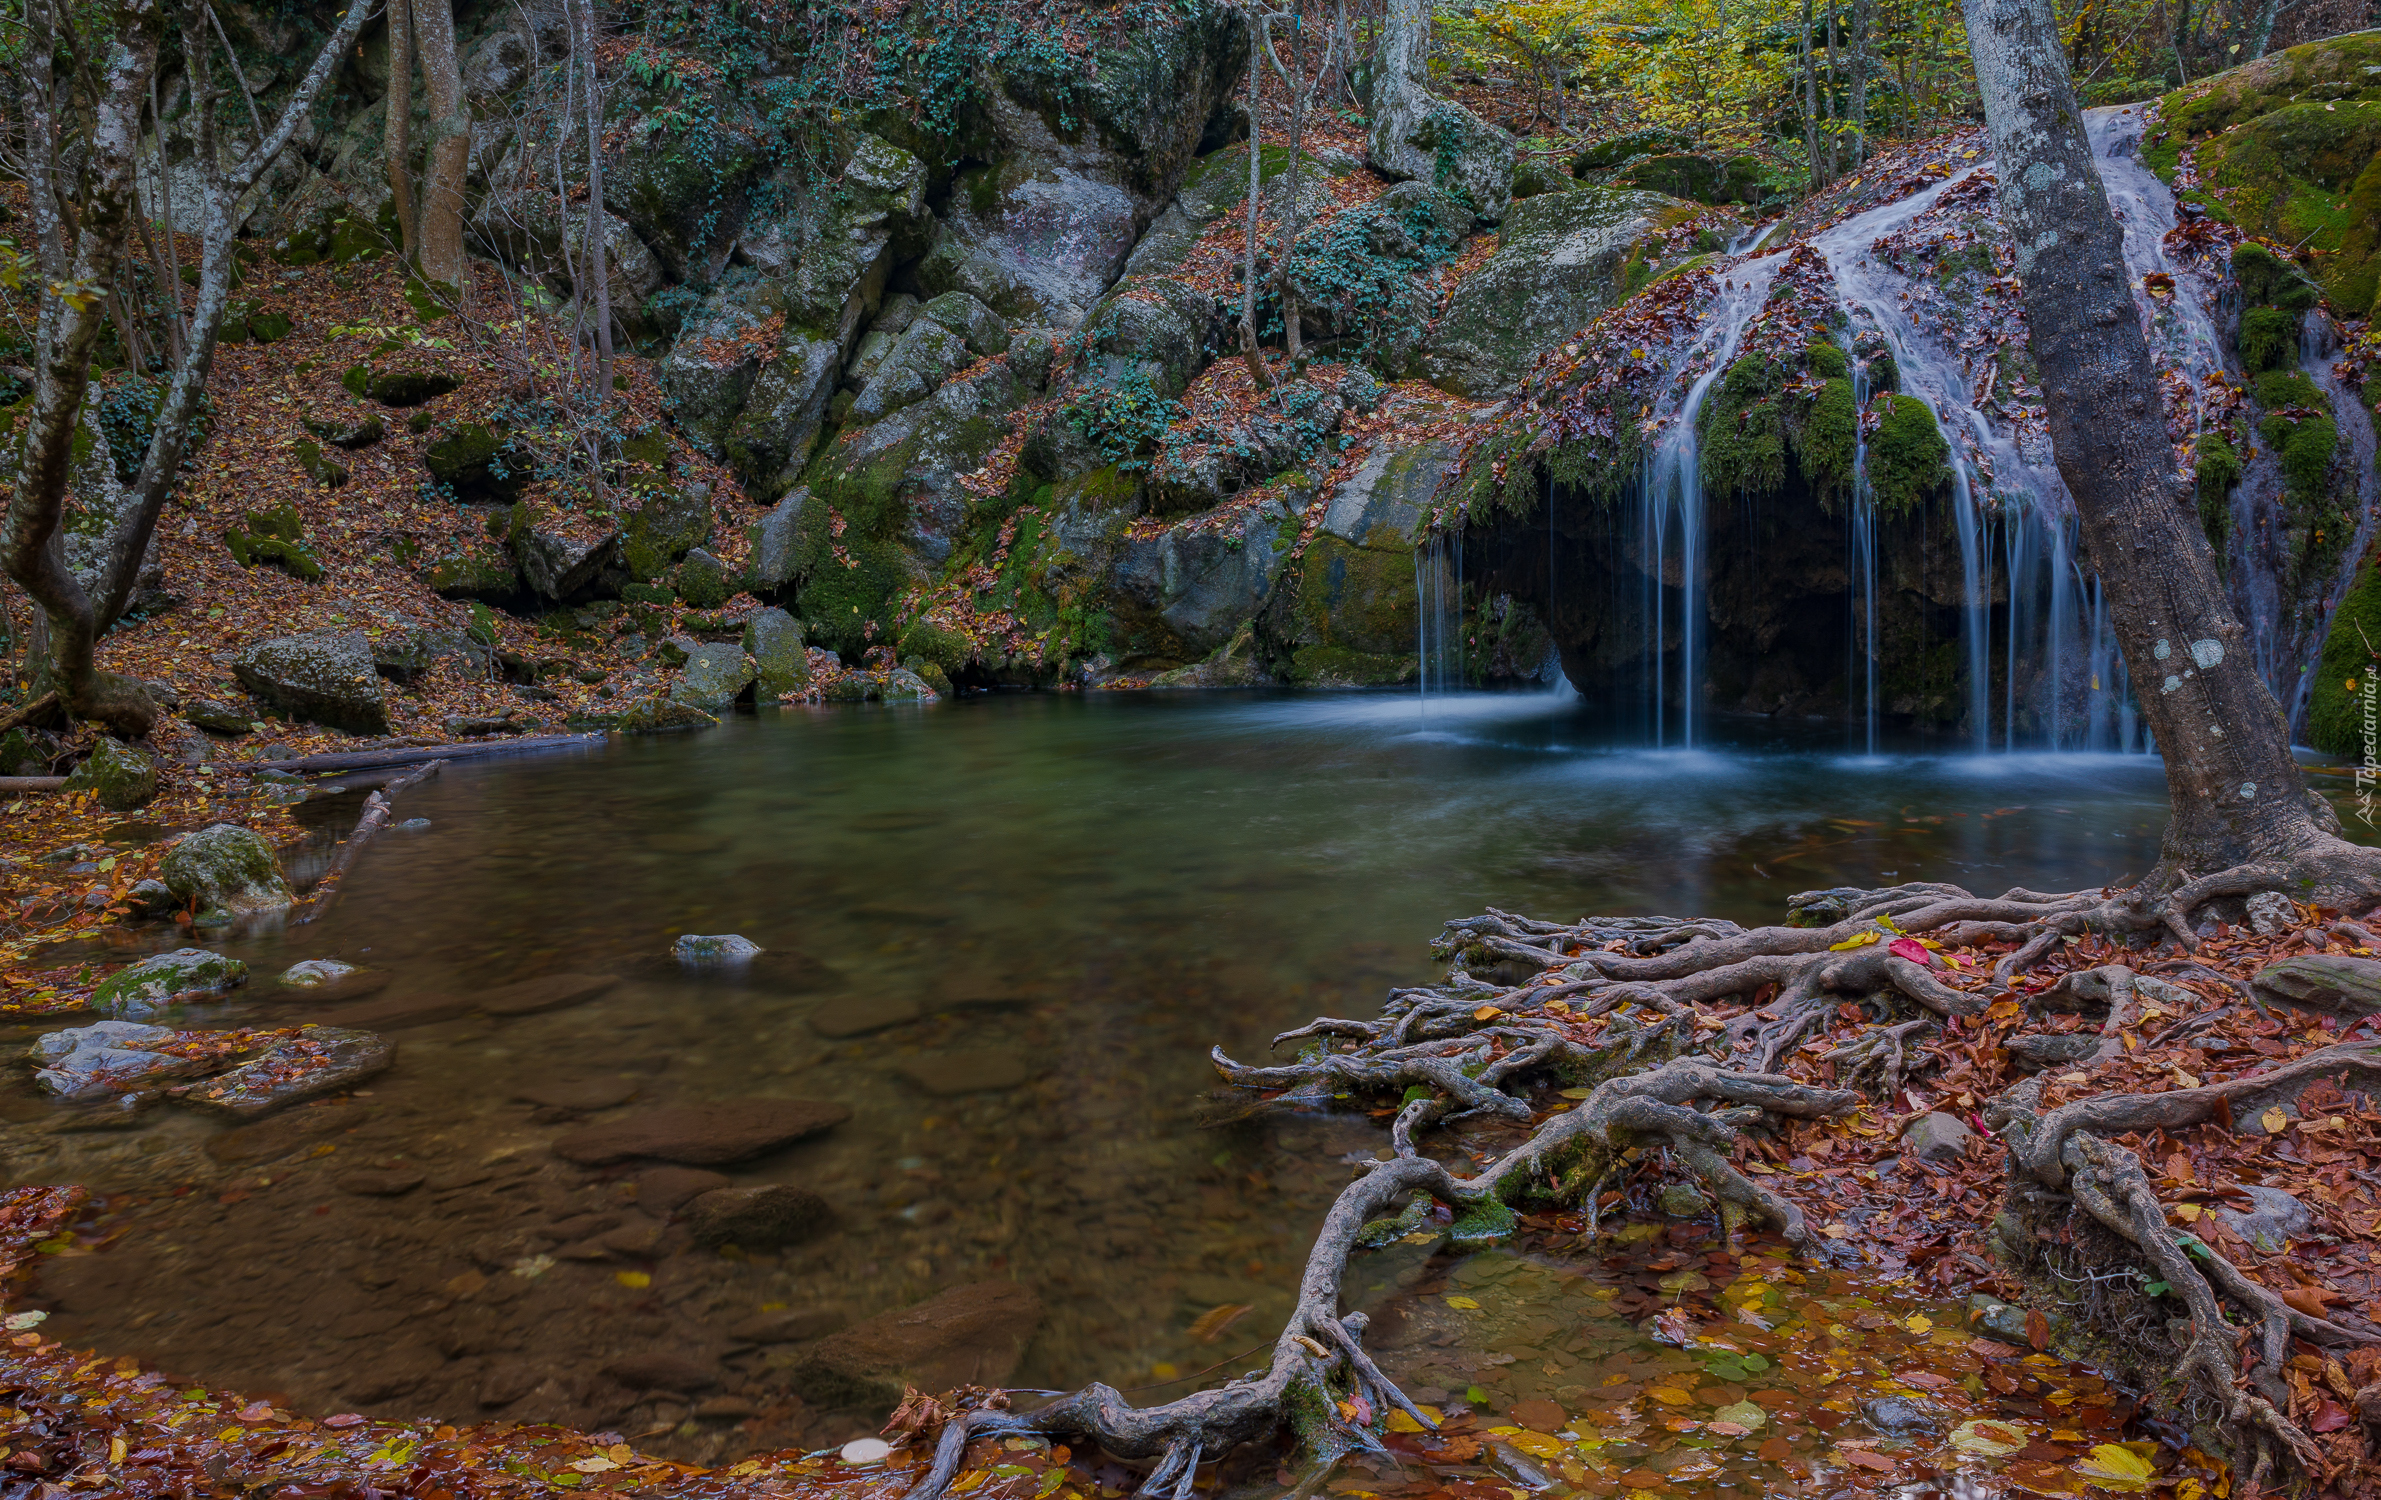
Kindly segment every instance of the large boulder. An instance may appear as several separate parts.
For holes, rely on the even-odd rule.
[[[1414,535],[1434,494],[1458,461],[1453,444],[1435,440],[1409,449],[1378,449],[1331,496],[1322,525],[1270,596],[1258,627],[1278,676],[1309,686],[1365,686],[1410,681],[1416,670],[1420,614],[1413,553]]]
[[[742,648],[735,643],[715,642],[694,645],[670,694],[674,701],[715,715],[729,710],[756,675]]]
[[[395,1062],[397,1044],[373,1033],[316,1025],[270,1046],[265,1052],[239,1066],[176,1092],[177,1101],[200,1111],[240,1121],[253,1120],[296,1103],[343,1091],[385,1070]]]
[[[1524,201],[1513,208],[1502,229],[1497,252],[1458,286],[1422,351],[1422,374],[1440,388],[1475,399],[1511,397],[1539,355],[1580,331],[1626,295],[1625,277],[1649,239],[1704,211],[1695,205],[1646,191],[1588,188]]]
[[[1229,642],[1260,611],[1299,534],[1299,517],[1279,500],[1268,498],[1228,516],[1221,526],[1202,516],[1151,535],[1129,535],[1118,549],[1111,576],[1112,605],[1117,621],[1117,664],[1130,668],[1184,665],[1202,659]]]
[[[644,492],[623,526],[619,551],[623,563],[634,578],[647,582],[660,577],[684,555],[709,541],[715,520],[708,484],[698,482],[682,486],[668,486]]]
[[[575,598],[590,589],[617,555],[620,532],[616,524],[577,512],[525,501],[512,509],[508,538],[523,581],[540,597],[558,602]]]
[[[1428,182],[1461,198],[1480,218],[1493,222],[1504,217],[1511,199],[1517,143],[1509,133],[1484,121],[1460,103],[1429,94],[1418,86],[1396,89],[1376,86],[1376,100],[1367,143],[1370,163],[1391,177]]]
[[[143,806],[154,798],[158,789],[155,762],[149,755],[111,738],[102,737],[86,759],[75,767],[67,779],[67,790],[92,792],[104,807],[121,811]]]
[[[251,645],[233,660],[234,675],[258,699],[291,716],[362,734],[387,734],[389,723],[380,679],[374,668],[369,641],[361,634],[308,634],[267,639]]]
[[[809,1346],[792,1369],[793,1384],[806,1398],[823,1407],[887,1407],[900,1399],[906,1387],[944,1391],[961,1385],[1000,1386],[1011,1376],[1042,1317],[1042,1302],[1032,1289],[1013,1282],[987,1282],[953,1288],[923,1303],[868,1319]]]
[[[196,905],[202,920],[215,911],[233,916],[268,915],[288,909],[293,899],[277,868],[271,848],[259,834],[236,824],[216,824],[180,839],[160,864],[160,878],[180,903]]]
[[[809,494],[807,487],[798,487],[770,509],[750,532],[752,541],[750,569],[752,583],[759,591],[780,589],[795,576],[799,553],[798,525]]]
[[[204,1072],[213,1062],[160,1051],[183,1039],[170,1028],[107,1019],[88,1026],[43,1034],[29,1049],[36,1085],[69,1103],[100,1100],[156,1083]]]
[[[964,337],[937,321],[919,317],[898,338],[850,406],[850,420],[865,424],[925,398],[939,388],[946,377],[965,367],[973,358]]]

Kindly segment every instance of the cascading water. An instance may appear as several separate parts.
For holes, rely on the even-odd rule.
[[[1710,321],[1680,364],[1684,371],[1706,356],[1710,361],[1669,414],[1636,491],[1646,640],[1645,677],[1652,738],[1656,746],[1667,744],[1669,628],[1673,620],[1665,596],[1675,535],[1679,586],[1675,616],[1678,665],[1679,743],[1690,748],[1696,743],[1701,679],[1699,656],[1704,626],[1703,563],[1704,501],[1696,420],[1713,383],[1725,373],[1750,322],[1761,309],[1783,257],[1772,255],[1738,265],[1726,280]]]
[[[1464,687],[1461,534],[1434,530],[1425,545],[1415,550],[1417,613],[1417,672],[1419,693],[1425,713],[1433,691],[1443,696]]]

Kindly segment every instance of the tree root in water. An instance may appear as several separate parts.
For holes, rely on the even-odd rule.
[[[1984,1010],[1993,997],[1943,982],[1904,937],[2012,945],[1983,989],[2004,987],[2068,939],[2087,933],[2189,949],[2189,918],[2208,902],[2242,894],[2269,871],[2196,880],[2158,901],[2136,892],[2010,893],[1987,899],[1939,883],[1810,893],[1792,899],[1796,924],[1748,929],[1713,919],[1591,918],[1565,925],[1493,910],[1448,925],[1435,950],[1453,963],[1443,984],[1393,990],[1378,1021],[1323,1017],[1274,1039],[1304,1045],[1296,1062],[1258,1066],[1211,1054],[1228,1084],[1269,1093],[1265,1108],[1320,1108],[1336,1096],[1405,1097],[1390,1129],[1391,1157],[1365,1164],[1329,1209],[1306,1263],[1294,1308],[1263,1369],[1161,1405],[1135,1408],[1118,1390],[1096,1383],[1027,1413],[989,1402],[950,1416],[907,1500],[940,1500],[976,1438],[1026,1432],[1092,1443],[1120,1459],[1153,1461],[1140,1495],[1186,1497],[1198,1464],[1293,1428],[1318,1486],[1345,1453],[1381,1447],[1374,1428],[1394,1408],[1430,1430],[1436,1426],[1364,1352],[1365,1315],[1341,1311],[1340,1280],[1357,1251],[1398,1238],[1433,1199],[1454,1211],[1458,1242],[1509,1233],[1516,1202],[1587,1205],[1615,1167],[1656,1150],[1710,1190],[1730,1241],[1747,1225],[1772,1227],[1806,1256],[1838,1258],[1845,1248],[1810,1229],[1796,1203],[1745,1175],[1730,1160],[1744,1130],[1767,1121],[1840,1115],[1899,1094],[1932,1035]],[[2043,1110],[2039,1077],[1989,1100],[1984,1117],[2005,1145],[2009,1207],[2088,1220],[2122,1263],[2171,1286],[2191,1314],[2174,1380],[2186,1404],[2219,1416],[2250,1484],[2326,1475],[2334,1465],[2290,1410],[2280,1372],[2290,1338],[2339,1347],[2381,1340],[2292,1306],[2194,1236],[2175,1230],[2137,1156],[2112,1137],[2229,1118],[2233,1102],[2322,1075],[2381,1074],[2381,1044],[2337,1046],[2249,1077],[2155,1094],[2105,1094]],[[2040,1009],[2105,1011],[2087,1069],[2121,1055],[2142,1001],[2188,1012],[2197,997],[2127,964],[2103,964],[2022,999]],[[1526,1138],[1467,1178],[1421,1152],[1418,1136],[1469,1119],[1529,1129]],[[1866,1034],[1822,1054],[1848,1088],[1813,1087],[1777,1070],[1851,1002],[1879,1013]],[[1529,1095],[1565,1084],[1579,1103],[1542,1115]],[[2245,1371],[2237,1348],[2245,1327],[2257,1341],[2257,1361]],[[2381,1414],[2381,1384],[2344,1398]],[[1724,1000],[1748,1007],[1721,1018],[1706,1008]]]

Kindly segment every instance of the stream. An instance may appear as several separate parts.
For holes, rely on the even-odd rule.
[[[565,1422],[708,1463],[767,1448],[842,1442],[873,1423],[802,1384],[805,1340],[945,1292],[956,1323],[937,1373],[1056,1390],[1099,1379],[1157,1400],[1263,1362],[1324,1206],[1385,1132],[1359,1113],[1233,1121],[1215,1101],[1208,1046],[1257,1060],[1273,1034],[1322,1014],[1373,1015],[1387,986],[1435,977],[1427,943],[1443,921],[1492,906],[1544,915],[1662,911],[1774,922],[1795,890],[1933,878],[1985,890],[2094,884],[2148,868],[2164,818],[2163,776],[2147,756],[1975,755],[1936,741],[1851,753],[1843,725],[1715,719],[1693,751],[1616,746],[1568,691],[1501,695],[998,695],[898,710],[773,710],[701,736],[617,740],[591,753],[458,763],[399,803],[406,827],[373,844],[322,922],[228,943],[253,976],[230,1004],[191,1008],[176,1025],[295,1025],[320,1004],[273,982],[297,960],[332,957],[392,976],[379,999],[472,994],[551,973],[618,976],[584,1004],[512,1017],[469,1015],[394,1028],[400,1061],[353,1096],[233,1129],[168,1105],[123,1121],[65,1120],[13,1069],[0,1099],[9,1180],[88,1183],[95,1207],[30,1289],[51,1334],[314,1412]],[[1824,1441],[1870,1382],[1917,1399],[1910,1362],[1965,1346],[1963,1316],[1863,1278],[1726,1255],[1699,1225],[1638,1225],[1599,1263],[1512,1247],[1461,1258],[1399,1245],[1356,1265],[1350,1294],[1377,1312],[1384,1362],[1425,1400],[1503,1412],[1532,1401],[1639,1423],[1752,1398],[1781,1428],[1741,1439],[1741,1462],[1671,1438],[1612,1469],[1717,1487],[1759,1483],[1791,1413],[1837,1411],[1796,1441]],[[833,1131],[722,1170],[736,1184],[793,1183],[825,1200],[832,1226],[778,1255],[702,1249],[668,1218],[687,1168],[573,1166],[548,1149],[563,1133],[681,1103],[758,1098],[830,1100],[852,1111]],[[1656,1349],[1637,1330],[1646,1308],[1685,1289],[1770,1308],[1733,1354]],[[742,933],[770,955],[743,978],[683,974],[667,956],[680,933]],[[354,818],[355,791],[301,809],[328,842]],[[2117,1399],[2081,1373],[2070,1388],[2113,1431]],[[987,1283],[1020,1283],[1031,1293],[971,1305]]]

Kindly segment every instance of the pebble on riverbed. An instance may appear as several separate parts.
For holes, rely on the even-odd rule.
[[[682,965],[693,968],[725,967],[746,963],[763,951],[760,946],[737,934],[699,935],[689,934],[678,937],[673,945],[673,953]]]

